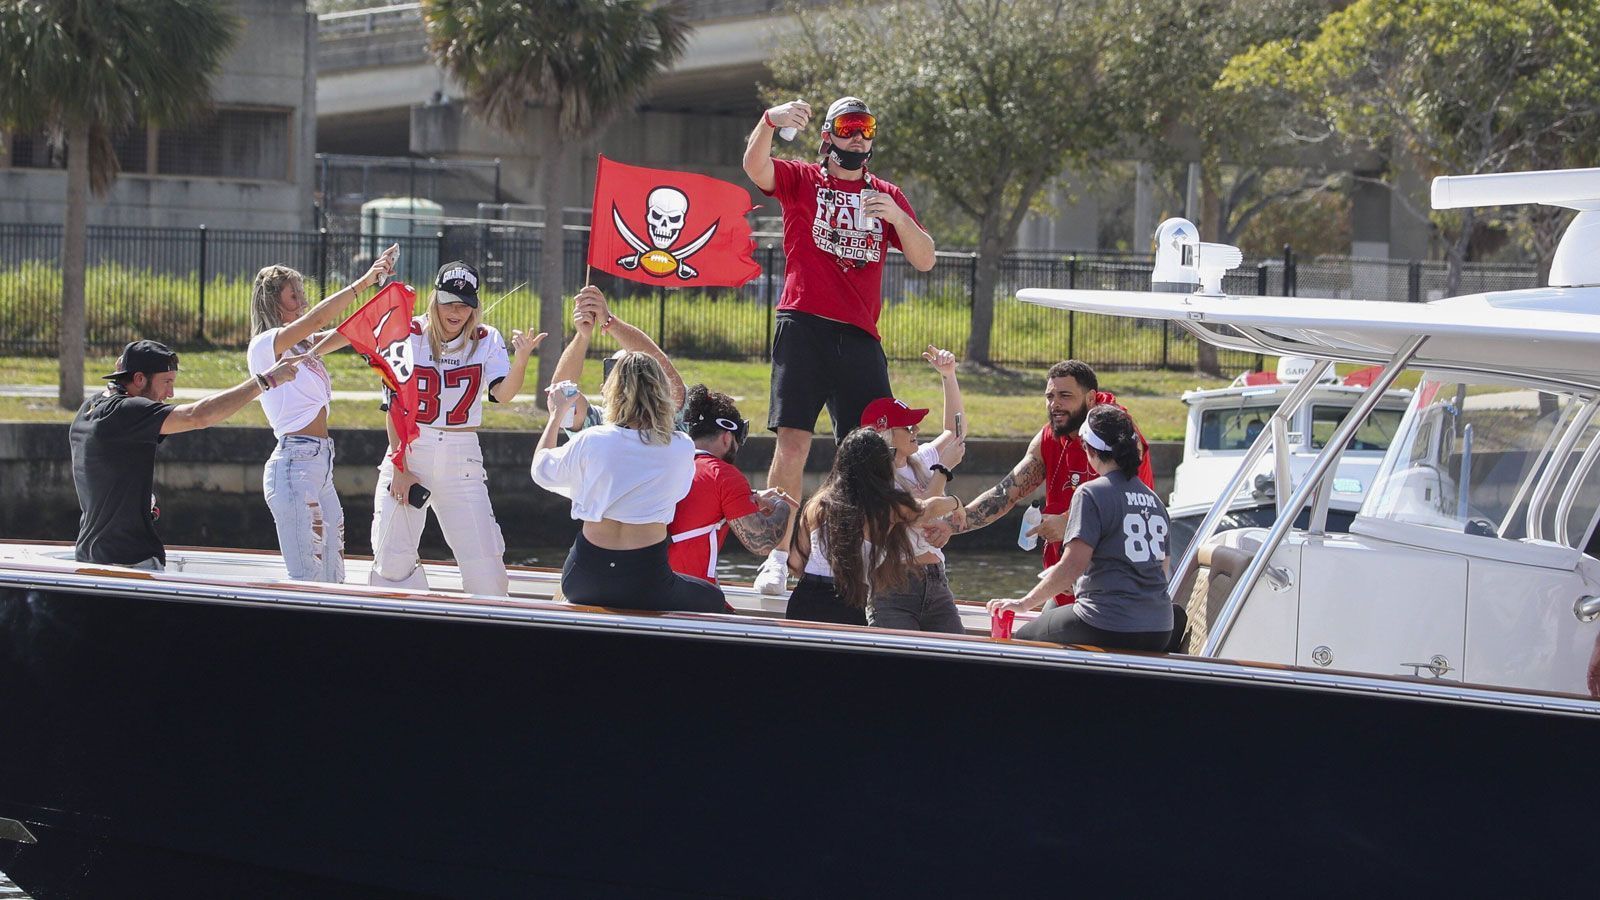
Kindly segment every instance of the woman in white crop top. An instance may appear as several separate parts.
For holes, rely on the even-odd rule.
[[[281,385],[264,384],[259,398],[277,443],[264,468],[264,494],[274,519],[281,551],[290,579],[338,583],[344,580],[344,521],[341,503],[332,481],[334,450],[328,427],[332,383],[319,357],[307,356],[302,363],[300,377]],[[362,278],[308,308],[302,275],[288,266],[272,265],[260,269],[253,283],[251,303],[252,338],[247,349],[247,368],[262,381],[286,353],[305,354],[317,345],[321,354],[349,345],[337,332],[316,333],[332,324],[344,307],[392,272],[398,247],[392,246],[378,257]]]
[[[906,526],[953,513],[959,504],[954,498],[940,497],[918,500],[896,484],[893,468],[893,452],[883,435],[871,428],[857,428],[840,444],[830,473],[802,511],[796,549],[789,562],[802,578],[788,600],[786,619],[868,625],[865,610],[873,594],[904,586],[914,561]]]
[[[694,445],[687,435],[674,429],[675,408],[666,373],[648,353],[629,351],[619,358],[601,389],[605,405],[602,425],[585,428],[563,446],[556,447],[565,413],[577,403],[558,383],[549,388],[549,420],[535,451],[530,474],[538,485],[572,500],[572,516],[583,524],[563,567],[562,592],[570,602],[618,608],[720,612],[728,610],[720,589],[705,580],[673,572],[670,567],[668,527],[678,502],[689,492],[694,474]]]

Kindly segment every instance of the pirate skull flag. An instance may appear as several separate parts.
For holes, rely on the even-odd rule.
[[[403,471],[406,447],[420,434],[415,415],[418,400],[410,335],[416,295],[410,286],[397,281],[390,283],[336,328],[380,375],[389,393],[388,401],[389,417],[400,442],[391,457],[397,469]]]
[[[627,279],[664,287],[741,286],[761,273],[753,258],[754,244],[746,215],[754,208],[745,188],[702,175],[644,168],[617,163],[600,156],[598,161],[588,260],[590,266]]]

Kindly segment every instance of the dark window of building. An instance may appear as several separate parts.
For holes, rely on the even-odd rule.
[[[220,110],[207,119],[181,128],[165,128],[160,131],[157,164],[157,174],[271,180],[287,180],[289,176],[290,125],[288,111]]]

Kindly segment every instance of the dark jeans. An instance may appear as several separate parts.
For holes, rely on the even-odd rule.
[[[866,611],[868,622],[877,627],[957,634],[964,634],[965,630],[946,576],[944,566],[940,564],[913,566],[908,575],[907,583],[896,590],[873,595]]]
[[[1174,627],[1169,631],[1147,632],[1119,632],[1100,629],[1080,619],[1074,603],[1047,608],[1039,617],[1017,629],[1014,636],[1020,639],[1043,641],[1066,644],[1089,645],[1105,649],[1170,652],[1181,652],[1183,637],[1187,629],[1187,616],[1183,607],[1174,604]]]
[[[705,580],[673,572],[668,561],[669,541],[634,550],[610,550],[594,546],[579,532],[562,569],[561,590],[569,602],[622,609],[665,611],[725,612],[730,609],[719,587]]]
[[[864,626],[868,624],[865,610],[846,604],[838,595],[835,589],[833,579],[806,573],[790,595],[786,609],[785,619],[811,621]]]

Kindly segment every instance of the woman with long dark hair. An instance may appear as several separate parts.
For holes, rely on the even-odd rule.
[[[831,471],[803,511],[790,564],[801,580],[789,598],[786,618],[861,625],[868,625],[865,610],[872,594],[905,586],[914,560],[907,527],[950,514],[959,508],[959,501],[945,495],[919,500],[897,484],[894,471],[895,453],[883,435],[872,428],[860,428],[848,434],[838,448]]]
[[[1170,649],[1186,623],[1166,593],[1169,519],[1162,501],[1138,478],[1142,454],[1141,441],[1127,412],[1108,403],[1092,407],[1079,431],[1093,469],[1102,476],[1083,483],[1074,495],[1065,528],[1062,559],[1044,573],[1037,585],[1019,600],[994,599],[988,603],[991,614],[1008,610],[1020,612],[1035,609],[1060,592],[1074,592],[1077,602],[1052,608],[1015,632],[1018,638],[1114,649],[1156,651]]]
[[[603,385],[604,410],[602,425],[586,427],[562,447],[556,446],[566,412],[577,403],[577,391],[566,392],[570,382],[558,382],[549,388],[549,419],[534,454],[531,473],[535,483],[572,501],[572,517],[583,522],[562,570],[562,593],[570,602],[633,609],[721,612],[728,608],[720,589],[705,580],[671,571],[668,529],[678,503],[689,493],[694,475],[695,444],[674,426],[676,407],[667,375],[659,362],[646,352],[626,351],[619,358]]]

